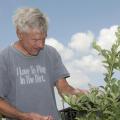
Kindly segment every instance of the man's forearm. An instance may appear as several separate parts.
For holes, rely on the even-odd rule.
[[[0,98],[0,114],[1,114],[9,118],[11,118],[19,120],[53,120],[53,117],[49,115],[47,116],[41,115],[33,112],[29,113],[26,113],[22,112],[14,107],[15,106],[10,105],[8,102],[3,99]]]
[[[68,84],[68,82],[63,78],[61,79],[56,82],[56,86],[60,95],[63,97],[65,95],[75,95],[83,93],[81,94],[86,93],[89,91],[86,90],[75,88]]]
[[[14,107],[8,103],[8,102],[1,98],[0,99],[0,114],[1,114],[7,117],[21,120],[24,119],[25,115],[24,113],[18,110]]]

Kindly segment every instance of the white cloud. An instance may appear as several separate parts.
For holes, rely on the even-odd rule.
[[[79,67],[81,67],[81,68],[86,70],[90,72],[103,72],[104,70],[103,66],[102,65],[101,59],[95,56],[94,56],[91,54],[92,55],[84,56],[80,59],[82,60],[76,61]]]
[[[113,44],[116,39],[115,32],[117,31],[117,27],[119,26],[113,26],[109,28],[105,28],[101,30],[98,38],[98,42],[97,42],[101,47],[106,49],[110,49],[112,44]]]
[[[94,37],[92,33],[88,32],[89,33],[77,33],[72,36],[71,41],[68,45],[69,47],[79,52],[87,52],[89,50]]]

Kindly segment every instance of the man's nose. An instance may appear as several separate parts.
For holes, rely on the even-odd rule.
[[[37,47],[40,48],[44,48],[45,42],[43,41],[38,41],[37,43]]]

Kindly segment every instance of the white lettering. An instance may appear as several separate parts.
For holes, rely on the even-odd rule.
[[[41,83],[46,81],[45,78],[46,72],[46,68],[42,66],[38,65],[32,65],[28,68],[21,68],[19,65],[19,68],[18,66],[16,70],[17,76],[20,80],[20,84],[22,85],[31,84],[37,83]]]

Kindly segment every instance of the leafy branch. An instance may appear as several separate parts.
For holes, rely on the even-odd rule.
[[[103,86],[95,88],[90,88],[90,92],[87,94],[82,94],[70,96],[64,96],[64,99],[71,107],[79,112],[83,111],[86,113],[82,116],[78,115],[77,117],[76,115],[76,120],[118,120],[118,118],[120,118],[120,80],[115,77],[114,74],[115,72],[120,71],[120,27],[118,27],[118,29],[116,33],[116,40],[113,44],[110,50],[103,49],[98,45],[97,45],[95,40],[93,43],[93,48],[97,50],[99,54],[99,55],[103,56],[104,60],[102,61],[106,71],[104,74],[105,76],[104,80],[105,82],[105,86]]]

